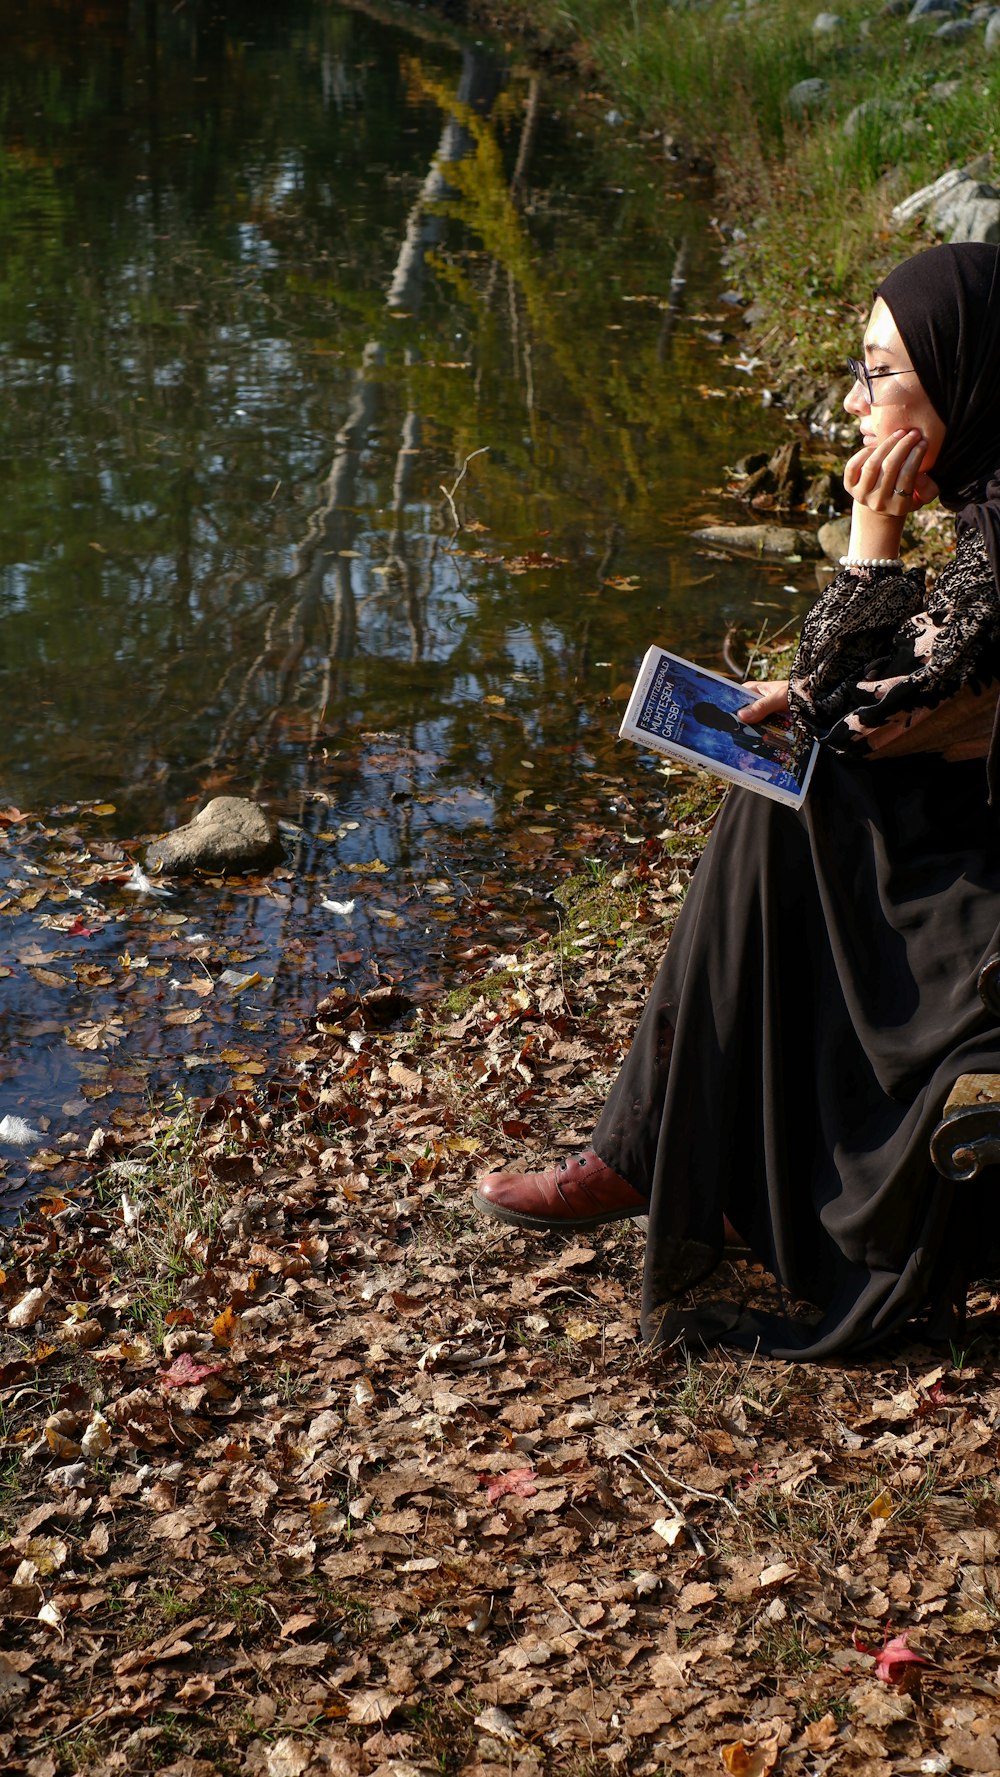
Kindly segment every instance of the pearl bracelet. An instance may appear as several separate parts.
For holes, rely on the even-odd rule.
[[[852,558],[848,556],[842,556],[839,560],[839,567],[875,568],[893,566],[899,562],[900,557],[886,558]]]

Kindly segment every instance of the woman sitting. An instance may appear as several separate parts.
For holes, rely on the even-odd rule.
[[[845,408],[858,419],[862,443],[844,470],[853,505],[849,554],[806,619],[790,682],[758,685],[739,719],[754,725],[785,709],[822,744],[809,794],[801,811],[739,789],[730,792],[699,866],[637,1033],[586,1153],[536,1172],[492,1172],[478,1183],[478,1208],[518,1227],[573,1230],[648,1212],[641,1320],[644,1339],[657,1346],[682,1337],[718,1338],[794,1358],[864,1351],[922,1311],[932,1334],[955,1330],[969,1283],[1000,1246],[1000,1192],[993,1183],[955,1188],[932,1169],[927,1142],[958,1075],[997,1067],[1000,1029],[977,995],[978,970],[1000,941],[1000,818],[996,721],[1000,665],[1000,253],[989,245],[935,246],[897,267],[879,288]],[[677,1299],[719,1264],[728,1220],[789,1294],[816,1306],[812,1317],[753,1314],[725,1306],[680,1312]],[[904,570],[898,555],[906,515],[938,495],[956,517],[956,551],[928,594],[922,570]]]

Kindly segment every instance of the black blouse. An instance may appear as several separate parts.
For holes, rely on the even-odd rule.
[[[901,562],[878,568],[841,568],[806,617],[791,674],[789,694],[793,716],[808,731],[838,753],[857,754],[935,750],[950,758],[985,757],[989,750],[1000,676],[1000,597],[980,531],[963,527],[958,532],[956,551],[928,593],[924,569],[905,569]]]

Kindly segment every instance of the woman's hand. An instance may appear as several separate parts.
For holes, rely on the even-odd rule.
[[[902,522],[911,511],[930,502],[937,496],[938,487],[920,467],[927,448],[927,441],[917,429],[894,432],[887,438],[873,445],[865,445],[848,460],[844,474],[845,489],[854,502],[870,511]]]
[[[748,724],[758,724],[775,715],[789,714],[788,680],[759,682],[749,680],[744,688],[754,695],[754,701],[736,711],[738,720]]]

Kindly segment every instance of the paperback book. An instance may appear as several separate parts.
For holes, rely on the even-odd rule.
[[[801,806],[807,792],[818,745],[800,734],[787,716],[772,716],[759,725],[739,721],[736,712],[754,700],[747,687],[655,646],[646,653],[619,731],[620,736],[794,807]]]

